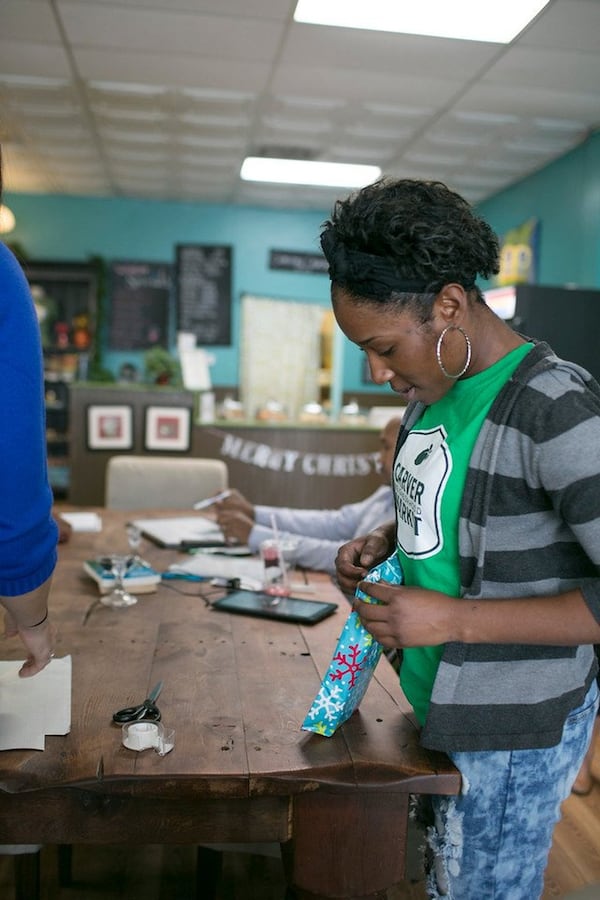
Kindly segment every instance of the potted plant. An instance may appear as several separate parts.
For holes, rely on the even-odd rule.
[[[162,385],[174,385],[181,384],[181,375],[180,366],[178,360],[174,357],[165,349],[159,346],[154,346],[144,354],[144,363],[147,380],[151,383]]]

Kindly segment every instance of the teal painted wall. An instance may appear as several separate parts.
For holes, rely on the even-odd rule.
[[[228,244],[233,247],[232,296],[232,346],[209,348],[216,360],[211,372],[213,383],[223,385],[238,385],[238,341],[240,296],[247,293],[314,303],[329,307],[329,282],[326,275],[278,271],[268,269],[269,251],[273,248],[317,253],[319,230],[328,212],[282,211],[253,208],[134,200],[15,194],[6,193],[5,200],[16,216],[17,226],[9,239],[22,245],[30,259],[82,261],[97,255],[106,261],[127,260],[174,262],[176,243]],[[140,367],[142,354],[118,352],[103,348],[103,364],[116,374],[122,362],[131,361]],[[107,318],[110,313],[107,301]]]
[[[478,210],[499,235],[533,217],[540,219],[540,247],[538,284],[559,286],[573,284],[582,287],[600,287],[600,132],[597,132],[577,148],[533,175],[481,204]]]
[[[67,197],[7,193],[5,200],[15,213],[18,225],[9,240],[21,243],[31,259],[83,261],[94,254],[110,260],[174,261],[174,247],[178,243],[231,244],[234,248],[232,346],[214,348],[216,362],[211,371],[214,384],[236,385],[238,381],[238,339],[240,296],[245,293],[310,302],[329,307],[329,282],[325,275],[273,271],[268,268],[269,251],[276,248],[303,252],[317,252],[320,227],[330,212],[284,210],[135,200]],[[600,132],[573,151],[537,173],[480,205],[479,211],[500,234],[534,216],[541,220],[539,283],[554,285],[570,283],[588,287],[600,287]],[[343,386],[345,391],[365,390],[367,386],[362,382],[363,355],[344,339]],[[123,361],[139,362],[139,354],[112,353],[104,349],[104,362],[116,373]],[[386,393],[390,389],[368,387]]]

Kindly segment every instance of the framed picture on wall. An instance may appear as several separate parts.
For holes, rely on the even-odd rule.
[[[128,405],[90,405],[87,409],[87,445],[90,450],[111,450],[118,449],[127,450],[133,447],[133,408]]]
[[[147,406],[145,413],[145,440],[144,445],[146,450],[175,451],[186,451],[190,449],[191,426],[191,410],[187,407],[157,406]]]

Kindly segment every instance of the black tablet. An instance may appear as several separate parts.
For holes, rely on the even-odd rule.
[[[275,597],[266,593],[242,590],[231,592],[212,604],[213,608],[223,611],[303,624],[313,624],[332,614],[338,608],[336,603],[293,597]]]

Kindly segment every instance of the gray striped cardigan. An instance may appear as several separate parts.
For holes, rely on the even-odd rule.
[[[459,520],[461,594],[464,599],[554,595],[580,586],[593,615],[600,621],[600,386],[580,366],[558,359],[547,344],[539,341],[519,365],[494,402],[477,439],[469,465]],[[446,644],[433,688],[430,710],[422,733],[422,745],[445,751],[464,751],[541,748],[558,744],[566,716],[581,703],[598,669],[592,644],[576,647],[514,644],[506,645],[452,643]],[[398,448],[424,408],[417,402],[407,407]]]

